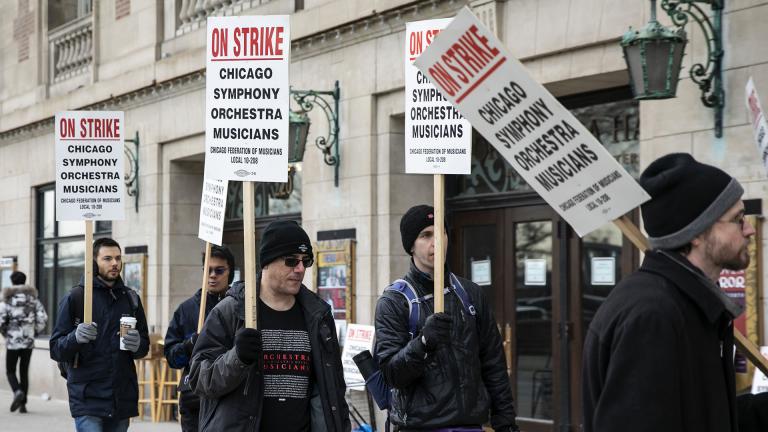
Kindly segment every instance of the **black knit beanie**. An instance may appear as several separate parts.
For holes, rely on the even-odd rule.
[[[261,244],[259,252],[259,259],[260,267],[263,268],[271,262],[278,258],[295,254],[306,254],[313,258],[313,251],[311,242],[306,232],[295,221],[279,220],[270,223],[265,229],[261,239]]]
[[[432,206],[424,205],[417,205],[409,209],[401,218],[400,225],[401,238],[404,249],[409,255],[413,255],[411,250],[420,232],[427,227],[434,225],[434,210]]]
[[[652,249],[674,249],[688,244],[697,236],[706,230],[740,199],[744,191],[738,181],[720,169],[715,167],[697,162],[689,153],[674,153],[662,157],[650,164],[641,175],[639,182],[652,198],[641,206],[644,226],[649,236],[649,241]]]

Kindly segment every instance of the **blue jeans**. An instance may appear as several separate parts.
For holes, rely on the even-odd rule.
[[[129,424],[129,419],[115,419],[92,416],[82,416],[78,417],[75,417],[76,432],[127,432]]]

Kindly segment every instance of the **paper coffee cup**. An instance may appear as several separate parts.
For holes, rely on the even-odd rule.
[[[137,320],[135,317],[122,317],[120,320],[120,350],[127,350],[126,346],[125,348],[123,337],[127,334],[128,330],[136,328]]]

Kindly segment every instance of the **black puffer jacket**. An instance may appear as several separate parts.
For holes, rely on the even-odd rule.
[[[419,337],[412,339],[408,331],[408,304],[400,293],[387,291],[378,300],[375,319],[376,335],[375,353],[379,360],[385,379],[395,390],[390,417],[392,423],[406,429],[431,428],[485,424],[490,419],[492,426],[496,429],[515,425],[515,413],[512,394],[507,374],[501,339],[494,316],[479,287],[466,279],[458,278],[478,312],[475,318],[465,312],[456,294],[452,292],[445,295],[445,312],[453,316],[452,346],[439,349],[432,355],[425,356],[424,347]],[[412,265],[406,278],[421,296],[433,292],[432,278]],[[425,319],[433,313],[433,300],[428,300],[421,305],[419,328],[423,327]]]
[[[192,389],[201,396],[200,419],[200,431],[243,431],[254,432],[259,431],[263,396],[263,376],[257,367],[245,365],[239,359],[233,346],[236,331],[244,326],[244,282],[236,282],[226,296],[210,313],[194,347],[189,380]],[[310,339],[314,382],[310,404],[312,432],[349,432],[351,428],[348,406],[345,400],[345,387],[339,346],[329,305],[302,285],[296,299],[302,308]]]

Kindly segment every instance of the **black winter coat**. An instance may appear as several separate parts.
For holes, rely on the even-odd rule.
[[[82,310],[71,303],[70,293],[64,297],[59,304],[56,325],[49,341],[51,358],[57,362],[68,362],[67,375],[67,384],[71,416],[76,417],[88,415],[109,418],[122,419],[138,416],[138,387],[134,359],[145,357],[149,348],[148,330],[144,310],[138,297],[138,309],[134,312],[128,292],[122,280],[118,279],[112,288],[106,286],[97,276],[93,279],[93,321],[97,323],[98,335],[96,340],[82,345],[77,343],[74,331],[81,318],[73,316],[73,311]],[[137,320],[137,328],[141,338],[139,350],[135,353],[120,350],[119,322],[122,316],[134,316]],[[72,367],[76,352],[78,354],[78,368]],[[81,288],[83,284],[82,278],[79,285]]]
[[[728,312],[722,297],[713,291],[718,288],[682,256],[669,253],[649,252],[639,270],[626,278],[615,287],[597,313],[587,333],[583,355],[583,398],[584,432],[737,432],[733,355],[733,337],[732,314]]]
[[[226,296],[210,313],[194,347],[189,380],[193,390],[201,396],[200,419],[200,431],[229,431],[258,432],[260,427],[263,392],[263,376],[257,366],[260,362],[250,366],[240,361],[234,348],[234,338],[236,331],[244,326],[244,282],[236,282]],[[312,432],[349,432],[351,428],[348,406],[345,400],[345,387],[339,345],[331,312],[329,305],[302,285],[295,299],[302,308],[310,339],[313,374],[312,393],[310,403]]]
[[[463,278],[458,278],[476,308],[477,314],[475,318],[465,312],[456,294],[452,291],[445,295],[445,312],[454,317],[451,332],[452,344],[426,356],[419,336],[411,339],[408,329],[408,305],[401,293],[385,291],[377,303],[375,319],[376,336],[375,353],[386,381],[395,391],[389,415],[392,423],[403,428],[433,428],[480,425],[490,421],[494,429],[515,425],[515,412],[501,339],[494,316],[479,286]],[[433,279],[412,265],[406,278],[422,296],[433,292]],[[434,305],[432,299],[421,303],[419,328],[423,327],[426,318],[433,313]]]
[[[164,347],[164,355],[170,367],[184,370],[179,385],[179,391],[183,393],[179,398],[185,412],[199,411],[199,398],[192,393],[187,380],[191,356],[191,348],[187,348],[185,342],[197,332],[202,289],[198,289],[194,295],[183,302],[176,309],[166,332]],[[209,316],[211,310],[216,306],[224,295],[207,292],[205,317]]]

